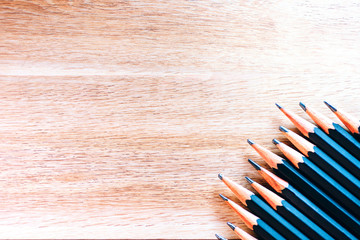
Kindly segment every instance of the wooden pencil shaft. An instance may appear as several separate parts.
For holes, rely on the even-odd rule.
[[[334,239],[315,223],[298,210],[288,202],[285,200],[282,201],[282,206],[278,206],[277,208],[277,212],[282,216],[285,218],[304,233],[309,237],[312,239],[327,239],[325,240]]]
[[[353,136],[360,142],[360,133],[354,133],[353,132]],[[358,130],[360,132],[360,126]]]
[[[276,140],[274,143],[296,167],[299,172],[319,188],[325,192],[329,196],[337,202],[337,204],[343,206],[344,204],[348,206],[347,209],[350,209],[350,212],[356,212],[352,209],[358,208],[359,200],[352,194],[332,178],[316,165],[303,155],[286,145]],[[342,218],[341,215],[351,215],[348,211],[344,211],[340,214],[335,211],[330,211],[329,214],[341,223],[345,224],[343,220],[347,219],[353,222],[352,226],[355,232],[359,233],[360,229],[360,221],[353,216],[350,219],[346,218]],[[323,210],[327,211],[329,207],[322,207]],[[306,191],[303,191],[304,195],[308,195]],[[313,196],[307,196],[311,199]],[[313,201],[317,201],[317,199],[313,199]]]
[[[347,150],[355,157],[359,160],[360,160],[360,143],[352,134],[347,131],[337,123],[333,123],[334,129],[329,129],[329,134],[327,134],[339,144]]]
[[[298,208],[306,215],[320,226],[330,234],[335,237],[342,236],[346,239],[356,239],[349,231],[344,228],[333,219],[329,216],[316,205],[307,198],[293,187],[290,184],[269,171],[261,167],[251,160],[249,158],[249,161],[258,171],[263,177],[277,192],[282,193],[283,197],[294,204]]]
[[[304,235],[297,229],[293,226],[287,220],[282,217],[272,208],[264,201],[252,192],[245,188],[239,185],[238,184],[222,174],[218,174],[219,177],[226,185],[237,197],[240,201],[250,209],[253,214],[262,219],[275,229],[286,237],[290,239],[306,239],[306,236]]]
[[[283,164],[278,164],[277,169],[273,169],[276,173],[281,172],[286,175],[289,182],[320,207],[324,211],[326,212],[344,226],[348,226],[352,232],[359,232],[360,221],[355,217],[340,204],[333,199],[321,189],[315,185],[295,169],[291,164],[286,161],[283,161]]]
[[[311,161],[317,165],[330,176],[337,181],[344,187],[357,197],[360,198],[360,182],[358,179],[345,169],[336,162],[322,150],[319,147],[315,146],[312,152],[308,152],[308,157]]]
[[[270,240],[287,240],[284,237],[265,222],[260,219],[257,221],[258,225],[254,225],[253,228],[254,232],[258,235],[263,239]]]
[[[296,147],[301,152],[311,160],[329,175],[339,182],[342,186],[346,188],[357,197],[359,198],[360,190],[360,181],[348,171],[318,147],[299,135],[281,126],[280,129],[283,133]]]
[[[316,223],[322,228],[327,231],[327,233],[337,239],[358,239],[348,231],[332,218],[328,215],[315,204],[302,194],[290,185],[282,191],[282,196],[296,207]]]
[[[276,164],[273,168],[277,175],[280,173],[287,176],[288,182],[295,186],[305,195],[322,208],[322,210],[326,212],[344,226],[350,227],[352,233],[358,233],[360,224],[359,220],[351,214],[338,203],[330,197],[322,190],[311,182],[289,163],[286,160],[282,159],[280,163]],[[282,151],[286,151],[286,153],[290,154],[292,150],[295,157],[297,152],[276,140],[274,142]],[[304,161],[304,156],[300,154],[300,159],[297,157],[294,158],[294,163],[298,164]],[[292,157],[289,154],[288,157]]]
[[[281,173],[286,176],[287,181],[301,191],[303,194],[308,195],[309,198],[317,198],[327,194],[323,194],[323,191],[316,186],[306,178],[296,169],[292,166],[286,161],[284,161],[283,164],[278,164],[278,168],[274,170],[276,174]]]
[[[301,102],[299,104],[303,109],[322,130],[332,139],[344,148],[351,154],[359,160],[360,158],[360,144],[351,134],[338,124],[334,122],[326,116],[315,110],[306,106]]]
[[[254,214],[264,221],[281,234],[288,239],[308,239],[304,234],[284,218],[281,216],[272,208],[264,201],[257,196],[252,194],[251,200],[246,200],[246,204],[253,214]]]
[[[276,209],[276,211],[295,226],[312,239],[333,239],[329,235],[316,224],[300,212],[289,203],[285,200],[270,190],[259,184],[251,180],[247,179],[250,183],[253,188],[267,201],[272,208]]]
[[[258,217],[252,213],[246,210],[234,202],[224,196],[220,194],[220,196],[239,216],[248,227],[253,230],[261,236],[263,236],[268,237],[272,235],[279,239],[285,239],[282,235],[275,230],[265,222]],[[267,239],[269,238],[264,238]]]
[[[333,157],[342,165],[352,173],[359,178],[360,172],[360,162],[348,152],[338,144],[334,141],[319,128],[314,125],[291,111],[288,110],[281,107],[279,107],[282,112],[287,116],[300,131],[304,135],[307,137],[314,143],[324,150],[329,153],[329,155]],[[306,106],[301,103],[300,102],[300,106],[306,111]]]
[[[323,171],[309,160],[304,157],[304,162],[298,164],[300,172],[302,173],[309,179],[313,182],[320,188],[324,190],[328,195],[334,199],[339,203],[350,211],[354,213],[358,218],[360,214],[360,200],[332,178]]]
[[[360,161],[352,155],[332,139],[327,135],[319,128],[315,127],[313,133],[309,133],[309,139],[316,145],[324,151],[346,169],[355,176],[355,177],[360,178]]]

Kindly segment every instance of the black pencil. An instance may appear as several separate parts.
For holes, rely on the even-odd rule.
[[[360,140],[360,121],[353,116],[346,112],[341,110],[339,110],[332,105],[325,101],[324,102],[330,109],[338,118],[349,130],[354,136],[359,142]]]
[[[288,176],[281,171],[281,165],[279,170],[278,168],[278,165],[283,163],[283,161],[287,162],[279,156],[265,148],[258,144],[252,140],[251,139],[247,139],[248,144],[255,150],[276,173],[279,176],[288,180],[289,181],[291,181],[292,177],[290,176]],[[291,164],[287,164],[290,166],[291,166]]]
[[[291,203],[297,208],[304,214],[315,222],[329,234],[335,238],[343,240],[348,239],[358,239],[322,210],[315,204],[292,186],[289,183],[278,177],[276,175],[261,167],[253,161],[250,162],[253,166],[260,174],[269,184],[272,188],[283,196],[287,200]]]
[[[360,213],[360,200],[358,199],[351,193],[341,185],[335,180],[327,174],[303,155],[297,151],[275,139],[273,141],[278,148],[293,164],[303,174],[310,179],[326,192],[349,210],[355,213]],[[360,223],[358,220],[356,226],[354,226],[357,231],[357,236],[360,237]]]
[[[245,224],[246,225],[252,230],[261,238],[268,240],[287,240],[282,235],[275,230],[265,222],[255,215],[244,209],[234,202],[220,194],[220,197],[237,213]]]
[[[341,185],[347,189],[358,198],[360,198],[360,180],[353,175],[330,157],[323,151],[318,147],[308,141],[302,137],[295,133],[280,125],[280,130],[296,148],[317,165],[324,171],[334,179],[340,183]]]
[[[249,234],[243,230],[233,224],[229,222],[227,222],[227,224],[236,234],[236,235],[240,237],[240,240],[256,240],[258,239],[254,237]]]
[[[277,175],[289,181],[294,181],[294,183],[299,182],[298,177],[302,178],[306,181],[305,177],[301,176],[301,175],[298,170],[297,170],[286,160],[274,153],[253,141],[254,140],[246,139],[249,144],[263,159],[275,172]]]
[[[237,197],[243,204],[249,208],[251,212],[260,218],[281,234],[283,236],[288,239],[308,239],[304,234],[284,218],[280,215],[273,209],[264,201],[252,192],[238,184],[233,181],[227,177],[226,177],[221,174],[217,175]]]
[[[307,106],[300,102],[300,105],[302,108],[310,117],[328,136],[334,140],[344,148],[358,160],[355,164],[360,164],[360,142],[350,133],[341,126],[319,112]]]
[[[277,104],[276,105],[289,119],[300,131],[302,134],[308,138],[315,144],[324,151],[331,157],[355,176],[355,177],[360,178],[360,164],[357,164],[358,160],[342,147],[328,136],[322,130],[306,120],[291,111],[284,108]]]
[[[293,167],[291,163],[251,140],[247,140],[250,144],[265,161],[275,172],[276,174],[281,173],[286,179],[290,183],[319,206],[322,210],[326,212],[334,218],[340,223],[344,226],[348,226],[354,233],[359,231],[359,220],[355,217],[340,204],[338,203],[321,189],[317,186],[312,183],[308,178],[301,174],[298,170]],[[255,163],[249,158],[249,162],[255,166]]]
[[[279,196],[266,188],[247,177],[245,177],[251,185],[268,203],[274,209],[281,215],[289,221],[295,226],[312,239],[324,239],[328,240],[333,238],[322,229],[315,223],[303,214],[291,204],[284,199]]]

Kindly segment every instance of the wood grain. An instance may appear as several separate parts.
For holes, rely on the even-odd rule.
[[[236,215],[216,194],[221,193],[236,199],[217,178],[217,173],[222,172],[250,189],[243,176],[248,176],[262,182],[257,174],[246,161],[249,157],[265,165],[245,141],[249,137],[279,154],[270,141],[274,137],[285,140],[276,128],[281,124],[292,129],[292,125],[273,104],[278,101],[308,119],[297,104],[300,100],[334,119],[333,115],[321,101],[325,99],[359,117],[360,8],[356,1],[304,2],[300,1],[141,1],[41,0],[23,1],[0,1],[0,158],[0,238],[214,238],[214,232],[229,238],[237,237],[225,224],[230,221],[242,228],[247,229]]]

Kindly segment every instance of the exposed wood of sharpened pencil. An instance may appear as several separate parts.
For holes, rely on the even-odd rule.
[[[299,150],[329,175],[337,181],[344,187],[357,197],[360,198],[360,180],[358,179],[334,160],[318,147],[308,141],[302,137],[290,130],[280,125],[280,130],[297,149]]]
[[[274,170],[276,174],[281,173],[282,176],[285,176],[286,180],[298,189],[305,195],[318,205],[321,209],[325,211],[334,218],[340,223],[344,226],[350,226],[353,232],[359,232],[358,224],[359,226],[359,221],[351,214],[345,208],[312,182],[295,168],[291,163],[258,144],[253,141],[251,145],[254,148],[270,167]],[[279,141],[275,140],[273,141],[276,143]]]
[[[269,184],[274,190],[281,194],[284,198],[290,202],[304,214],[316,223],[328,233],[332,236],[337,239],[358,239],[322,210],[314,203],[288,183],[274,174],[258,165],[254,161],[249,161],[258,172]]]
[[[252,148],[263,158],[270,167],[274,169],[278,169],[278,164],[280,164],[282,163],[284,159],[263,147],[252,140],[248,139],[247,141]]]
[[[301,133],[307,137],[309,137],[308,133],[313,131],[313,130],[316,126],[313,124],[307,121],[296,114],[286,109],[279,105],[280,104],[275,103],[276,106],[284,113],[286,117],[288,117],[290,121],[292,121],[295,126],[299,129]]]
[[[354,135],[355,138],[360,141],[360,121],[353,116],[346,112],[338,109],[336,108],[332,105],[325,101],[324,102],[330,109],[340,120]]]
[[[299,170],[303,174],[310,179],[326,192],[341,205],[346,206],[349,211],[341,211],[341,209],[334,209],[338,211],[330,211],[332,216],[340,222],[345,221],[346,225],[351,227],[353,233],[360,237],[360,221],[351,215],[350,212],[359,213],[360,211],[360,201],[352,194],[342,186],[335,180],[327,174],[302,154],[283,143],[275,139],[273,141],[275,144],[281,151]],[[329,206],[324,209],[332,210],[331,207],[333,206]],[[323,202],[321,199],[320,201],[322,204]]]
[[[300,102],[300,105],[303,109],[310,117],[328,136],[334,140],[353,155],[358,160],[355,164],[360,164],[360,142],[350,133],[341,126],[319,112],[307,106]]]
[[[325,239],[327,240],[334,239],[315,223],[298,210],[291,204],[284,199],[279,196],[261,185],[253,181],[249,178],[246,178],[251,185],[270,205],[281,215],[289,221],[300,229],[305,234],[312,239]]]
[[[269,240],[286,240],[282,235],[275,230],[265,222],[258,217],[241,207],[237,204],[224,196],[220,194],[220,197],[237,213],[245,224],[245,225],[251,229],[261,238]]]
[[[227,222],[228,226],[240,237],[240,240],[256,240],[258,239],[254,237],[249,234],[243,230],[233,224],[229,222]]]
[[[328,130],[328,135],[323,131],[317,127],[314,128],[313,131],[308,133],[309,139],[322,149],[329,155],[339,162],[343,166],[356,177],[360,179],[360,162],[357,156],[360,156],[360,143],[354,138],[345,130],[340,126],[336,127],[337,126],[330,123],[326,117],[312,109],[308,107],[304,104],[300,102],[301,107],[312,119],[322,123],[321,126]],[[350,152],[349,149],[356,153],[355,155]],[[286,109],[283,111],[287,111]],[[343,144],[344,146],[340,145]]]
[[[301,133],[307,137],[320,148],[323,150],[331,157],[350,172],[356,177],[360,179],[360,164],[357,165],[358,160],[342,147],[328,136],[322,130],[306,120],[294,113],[278,105],[279,108],[289,119],[301,132]]]
[[[252,192],[240,185],[236,183],[229,178],[221,174],[217,175],[226,185],[238,198],[243,204],[249,208],[251,212],[263,220],[287,239],[296,239],[300,240],[308,239],[303,233],[283,217],[280,215],[264,201]]]

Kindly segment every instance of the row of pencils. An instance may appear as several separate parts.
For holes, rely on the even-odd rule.
[[[260,155],[273,171],[269,171],[249,158],[249,162],[272,188],[274,192],[249,178],[245,177],[251,186],[260,196],[238,184],[223,174],[217,175],[220,179],[250,211],[245,209],[233,201],[220,194],[221,198],[238,214],[247,227],[254,231],[258,239],[274,240],[337,239],[341,240],[352,239],[360,239],[360,122],[349,114],[338,109],[326,102],[324,102],[349,130],[348,131],[322,114],[300,102],[301,107],[318,126],[277,104],[276,105],[297,128],[301,132],[302,136],[280,125],[280,130],[297,149],[292,148],[276,139],[272,141],[287,159],[281,157],[249,139],[248,143]],[[228,225],[241,239],[248,240],[257,239],[228,221]],[[222,236],[215,234],[218,239],[225,240]]]

